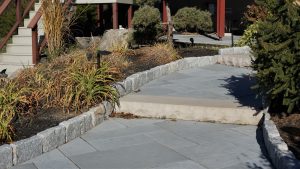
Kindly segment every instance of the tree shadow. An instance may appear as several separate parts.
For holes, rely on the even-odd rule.
[[[252,88],[256,83],[256,81],[254,77],[249,74],[250,75],[244,74],[240,76],[231,76],[230,78],[224,79],[219,79],[225,81],[225,83],[220,86],[226,88],[228,92],[227,95],[229,95],[234,96],[237,101],[241,106],[242,107],[249,107],[256,110],[258,112],[262,110],[263,109],[262,98],[262,97],[257,94]]]
[[[254,162],[246,162],[246,164],[247,168],[252,169],[259,169],[274,168],[274,167],[270,159],[266,148],[264,143],[263,136],[263,132],[261,127],[258,127],[256,131],[256,140],[259,145],[259,146],[261,150],[261,154],[259,156],[259,160]],[[249,160],[251,160],[250,158]]]

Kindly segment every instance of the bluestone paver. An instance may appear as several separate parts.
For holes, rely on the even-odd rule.
[[[232,169],[238,168],[245,169],[261,168],[264,169],[272,169],[272,165],[268,161],[262,141],[260,129],[255,126],[249,126],[188,121],[176,120],[178,121],[143,119],[108,119],[104,124],[111,125],[110,130],[105,126],[98,126],[82,136],[50,152],[44,154],[17,167],[25,166],[34,169],[49,169],[53,168],[60,169],[142,169]],[[115,123],[117,127],[111,126]]]
[[[97,150],[89,144],[91,143],[88,143],[84,140],[79,137],[73,140],[67,144],[60,146],[59,149],[64,155],[69,157],[70,156],[78,155],[87,153],[94,152]]]

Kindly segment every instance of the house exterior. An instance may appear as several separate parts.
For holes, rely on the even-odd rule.
[[[253,4],[254,0],[196,0],[161,0],[161,3],[156,7],[160,8],[162,15],[162,19],[165,24],[167,21],[167,4],[170,8],[172,16],[181,8],[186,7],[196,7],[203,10],[211,11],[215,27],[215,31],[220,38],[224,37],[225,32],[235,32],[242,31],[241,25],[243,14],[248,4]],[[77,0],[75,4],[81,4],[92,3],[97,4],[98,26],[105,26],[110,25],[113,29],[118,29],[120,24],[124,27],[131,27],[131,22],[133,15],[134,10],[137,9],[134,0]]]

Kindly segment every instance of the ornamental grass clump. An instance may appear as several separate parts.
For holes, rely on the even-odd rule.
[[[5,142],[12,142],[14,133],[12,124],[15,117],[18,112],[20,112],[29,101],[26,95],[29,91],[29,88],[25,87],[26,88],[18,88],[17,84],[15,81],[4,79],[0,79],[0,132],[0,143]]]
[[[49,57],[52,58],[59,56],[63,51],[64,45],[64,39],[68,33],[69,35],[71,22],[73,21],[72,16],[67,12],[65,12],[69,10],[64,9],[64,4],[63,2],[62,4],[60,0],[42,0],[41,3],[43,26],[44,31],[47,39],[48,51]]]
[[[110,102],[114,105],[118,103],[119,94],[113,85],[115,82],[115,78],[114,71],[110,68],[106,62],[102,62],[100,68],[96,68],[95,59],[88,60],[84,51],[77,50],[70,53],[54,59],[47,63],[37,65],[32,68],[26,68],[19,73],[14,79],[1,81],[0,86],[0,143],[4,143],[13,141],[14,135],[14,121],[29,117],[32,118],[39,112],[46,112],[52,109],[61,111],[63,113],[67,113],[71,111],[80,112],[105,100]]]

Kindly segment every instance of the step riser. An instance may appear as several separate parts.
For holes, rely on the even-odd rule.
[[[32,30],[28,28],[19,28],[18,31],[18,35],[25,36],[31,36],[32,34]],[[40,35],[43,34],[44,34],[44,30],[40,28],[39,27],[38,32]]]
[[[20,65],[0,65],[0,70],[7,69],[6,74],[8,74],[8,76],[9,76],[15,72],[24,68],[25,65],[25,67],[32,67],[32,65],[26,65],[24,64],[24,66],[18,66]]]
[[[21,56],[5,55],[0,55],[0,63],[4,63],[6,62],[19,64],[23,65],[21,64],[29,65],[27,64],[32,64],[32,57],[28,56]]]
[[[31,20],[32,19],[25,19],[24,22],[24,27],[27,27]],[[41,19],[40,20],[38,23],[38,27],[40,28],[43,28],[43,23]]]
[[[32,37],[28,36],[22,36],[24,37],[20,36],[14,36],[13,39],[13,44],[21,44],[32,45]]]
[[[32,53],[32,46],[26,45],[22,45],[14,46],[8,45],[7,48],[7,53],[12,54],[23,54],[28,55],[26,54],[31,55]]]

